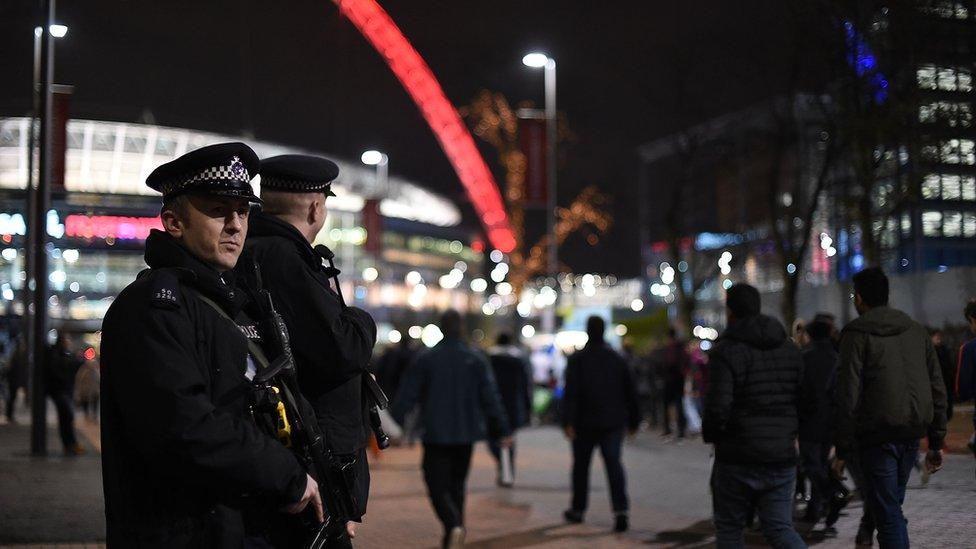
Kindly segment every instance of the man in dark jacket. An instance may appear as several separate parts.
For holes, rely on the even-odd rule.
[[[612,509],[615,515],[614,530],[621,532],[628,529],[629,500],[627,495],[625,473],[621,461],[622,445],[625,431],[635,434],[640,422],[640,415],[634,374],[621,356],[604,341],[605,322],[600,316],[590,316],[587,321],[588,340],[584,348],[570,357],[566,368],[562,423],[567,437],[571,441],[573,453],[572,482],[573,493],[571,506],[563,515],[571,523],[581,523],[588,503],[590,464],[594,448],[599,446],[606,470],[610,489]]]
[[[908,547],[907,529],[901,506],[904,500],[907,481],[917,457],[920,438],[927,436],[929,445],[925,466],[929,472],[934,472],[942,466],[942,450],[946,429],[946,396],[939,363],[927,331],[901,311],[888,307],[888,279],[879,268],[868,268],[853,276],[855,306],[860,316],[845,327],[842,333],[834,415],[836,423],[836,451],[835,472],[839,478],[845,461],[856,451],[864,482],[864,496],[876,526],[881,547]]]
[[[789,340],[782,324],[774,318],[760,314],[760,295],[754,287],[744,284],[735,284],[727,292],[727,328],[710,352],[708,385],[703,422],[703,440],[715,444],[715,461],[712,475],[713,509],[718,547],[743,547],[743,530],[749,510],[756,505],[763,533],[768,543],[777,548],[806,547],[792,525],[792,500],[796,476],[796,443],[798,427],[798,402],[803,372],[803,362],[799,349]]]
[[[843,496],[843,486],[830,475],[828,460],[833,440],[831,411],[838,356],[831,339],[831,327],[827,322],[815,320],[806,326],[806,331],[810,338],[810,343],[803,353],[804,370],[799,420],[799,445],[803,472],[811,482],[811,492],[804,520],[815,524],[822,516],[825,503],[829,504],[826,521],[828,527],[835,523],[847,499]]]
[[[515,449],[514,436],[517,429],[527,424],[530,420],[532,380],[531,368],[520,348],[513,344],[511,336],[506,332],[498,335],[496,346],[489,349],[489,357],[494,376],[509,423],[513,442],[507,449],[503,449],[495,439],[489,440],[489,448],[497,461],[499,474],[497,483],[502,486],[512,486],[514,480],[515,460]],[[511,471],[503,472],[503,459],[507,459]],[[508,456],[503,458],[502,452],[507,452]],[[510,474],[511,478],[505,478],[505,474]]]
[[[165,232],[153,231],[146,240],[146,261],[150,268],[121,292],[107,312],[102,327],[102,461],[108,546],[122,547],[240,547],[256,524],[244,518],[245,509],[281,509],[298,514],[311,502],[320,521],[323,513],[317,487],[290,451],[259,429],[249,414],[250,380],[256,373],[256,360],[248,353],[248,339],[260,339],[253,320],[247,315],[248,294],[235,284],[233,269],[242,251],[252,193],[250,180],[260,166],[256,155],[242,142],[204,147],[156,169],[148,178],[147,185],[163,193],[162,222]]]
[[[258,264],[263,284],[271,292],[278,310],[287,325],[301,389],[313,407],[325,440],[335,459],[351,465],[350,470],[355,472],[356,499],[359,505],[357,521],[365,514],[369,487],[369,472],[365,449],[368,441],[367,421],[363,396],[363,379],[376,339],[376,326],[370,315],[361,309],[345,305],[330,280],[332,273],[317,250],[311,244],[326,222],[326,198],[333,195],[330,184],[338,175],[338,166],[327,159],[301,155],[282,155],[263,160],[261,166],[263,209],[252,216],[249,225],[246,246]],[[353,524],[349,524],[350,534],[354,533]]]
[[[452,548],[464,546],[464,502],[473,444],[487,438],[500,439],[500,446],[507,447],[511,442],[509,426],[490,367],[484,355],[468,346],[463,340],[462,319],[456,311],[448,310],[442,316],[440,323],[443,339],[432,348],[420,354],[415,363],[407,372],[391,412],[396,422],[403,424],[406,415],[419,403],[424,443],[423,465],[424,477],[432,504],[445,530],[443,546]]]
[[[84,454],[85,450],[78,442],[74,426],[74,406],[75,380],[78,371],[84,361],[70,347],[70,337],[62,331],[58,333],[55,344],[47,349],[47,356],[44,362],[45,372],[45,391],[54,404],[57,412],[59,433],[62,442],[64,454],[68,456],[78,456]]]

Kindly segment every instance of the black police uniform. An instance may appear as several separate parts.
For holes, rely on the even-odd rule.
[[[102,325],[102,459],[108,546],[122,547],[239,547],[244,543],[245,525],[241,510],[256,505],[276,508],[302,499],[307,475],[291,452],[259,429],[248,414],[249,397],[247,335],[257,334],[246,312],[249,305],[246,293],[236,288],[232,273],[221,274],[197,258],[166,232],[153,231],[146,242],[146,262],[150,267],[119,294],[108,311]],[[162,172],[167,178],[150,175],[150,185],[172,193],[216,190],[219,195],[248,196],[250,173],[257,172],[257,159],[243,143],[204,148],[175,161]],[[200,297],[212,299],[235,323],[222,316]],[[181,186],[170,181],[174,175],[191,182]]]
[[[322,258],[294,226],[274,216],[256,212],[251,215],[246,248],[258,263],[264,287],[270,291],[277,307],[288,328],[297,369],[300,388],[312,404],[330,450],[339,458],[356,460],[356,495],[361,515],[365,513],[369,484],[369,474],[365,448],[368,440],[367,418],[363,396],[362,374],[370,359],[376,339],[376,324],[368,313],[355,307],[343,307],[325,269]],[[295,155],[284,155],[262,161],[262,191],[293,192],[321,192],[332,196],[329,184],[338,175],[338,168],[329,160]]]

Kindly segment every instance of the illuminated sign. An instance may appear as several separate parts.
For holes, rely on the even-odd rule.
[[[436,78],[427,64],[376,0],[333,0],[342,12],[356,27],[380,54],[411,97],[439,141],[478,213],[489,239],[494,247],[506,253],[515,249],[516,242],[497,184],[458,113],[448,100]]]
[[[142,241],[146,239],[152,229],[162,229],[160,217],[91,216],[72,214],[65,219],[64,230],[66,236],[74,238],[95,238],[123,240],[135,240]]]

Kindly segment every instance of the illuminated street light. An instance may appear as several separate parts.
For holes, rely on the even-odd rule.
[[[540,52],[530,52],[523,57],[522,61],[525,66],[537,69],[544,69],[544,77],[546,132],[547,218],[547,231],[549,238],[547,265],[546,274],[558,279],[558,251],[556,229],[556,194],[557,190],[556,167],[557,118],[556,97],[556,61],[550,56]],[[555,333],[555,304],[549,309],[545,310],[542,319],[542,330],[546,333]]]
[[[388,157],[380,151],[374,150],[368,150],[362,153],[361,158],[362,163],[371,166],[375,166],[388,161]]]
[[[66,35],[68,31],[68,27],[66,25],[52,24],[49,28],[51,35],[56,38],[62,38]],[[40,38],[42,33],[42,27],[37,25],[34,29],[34,33],[35,37]]]

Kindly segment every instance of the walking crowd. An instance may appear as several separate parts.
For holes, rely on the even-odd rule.
[[[625,439],[646,423],[677,444],[697,434],[715,449],[711,481],[713,518],[718,547],[743,547],[745,529],[756,524],[772,547],[805,547],[793,524],[797,492],[805,493],[804,522],[834,524],[853,495],[844,478],[849,476],[865,504],[856,543],[894,549],[910,545],[902,505],[909,475],[916,465],[928,476],[942,468],[944,442],[954,394],[965,401],[976,391],[976,339],[962,346],[955,365],[938,331],[929,331],[889,303],[888,279],[880,269],[870,267],[853,276],[852,302],[860,316],[839,331],[831,315],[821,314],[789,335],[781,322],[762,313],[759,291],[746,284],[734,284],[726,292],[727,327],[707,353],[671,329],[663,346],[642,357],[626,345],[620,353],[605,339],[606,321],[597,315],[586,320],[586,345],[568,357],[561,377],[551,366],[541,380],[513,336],[502,332],[485,352],[468,341],[464,315],[449,309],[440,316],[441,341],[419,352],[407,337],[372,361],[377,329],[369,313],[345,304],[329,249],[311,244],[326,222],[326,202],[339,169],[326,159],[291,155],[262,160],[242,142],[200,148],[154,170],[146,184],[161,193],[163,231],[153,231],[146,243],[147,268],[113,303],[102,324],[101,369],[89,356],[80,356],[63,333],[46,356],[48,391],[57,409],[66,454],[82,453],[72,428],[75,397],[95,414],[101,409],[102,457],[108,541],[112,546],[300,546],[349,547],[367,508],[369,490],[368,443],[385,446],[385,427],[423,445],[422,472],[432,506],[443,527],[443,547],[464,546],[466,485],[474,444],[485,439],[497,463],[499,487],[516,484],[516,432],[535,418],[554,418],[564,432],[572,454],[570,503],[563,516],[571,524],[585,521],[592,456],[598,448],[607,474],[615,532],[630,529],[629,501],[622,457]],[[23,342],[9,353],[7,415],[12,419],[17,390],[25,384]],[[976,304],[967,304],[964,316],[976,334]],[[250,180],[261,172],[263,196],[254,195]],[[75,378],[88,386],[75,394]],[[384,421],[386,395],[392,403]]]

